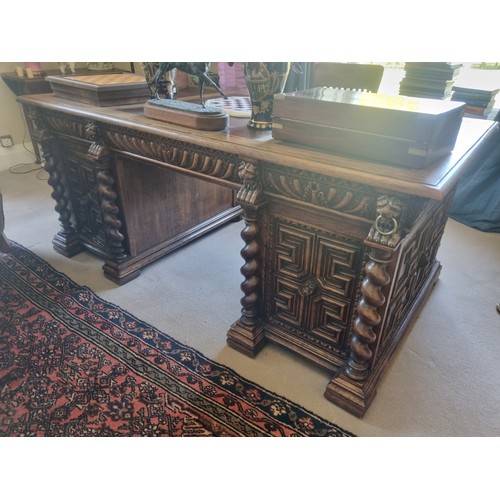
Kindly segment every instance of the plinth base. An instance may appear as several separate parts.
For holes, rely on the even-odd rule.
[[[263,328],[261,322],[253,326],[246,326],[238,319],[231,327],[228,332],[226,341],[229,346],[238,351],[250,357],[254,358],[267,342],[264,336]]]
[[[197,129],[200,130],[208,130],[212,131],[225,129],[229,121],[229,116],[219,108],[215,107],[204,107],[203,105],[183,101],[179,101],[167,99],[152,99],[144,104],[144,115],[149,118]]]

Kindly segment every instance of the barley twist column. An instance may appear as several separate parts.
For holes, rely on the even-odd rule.
[[[377,337],[372,329],[380,323],[381,317],[378,312],[378,308],[384,304],[385,298],[381,289],[390,282],[390,277],[386,270],[387,265],[391,262],[392,253],[376,249],[372,249],[369,256],[370,259],[366,265],[365,270],[366,276],[361,285],[361,298],[357,307],[357,314],[354,324],[354,334],[351,340],[351,351],[345,373],[355,380],[364,381],[367,375],[373,354],[371,347]]]
[[[93,141],[89,149],[87,156],[94,163],[96,170],[97,189],[100,196],[99,196],[108,243],[108,249],[111,259],[117,261],[125,259],[127,255],[124,245],[125,238],[121,231],[122,225],[120,217],[120,210],[117,202],[118,196],[115,187],[115,181],[112,171],[112,155],[108,148],[104,143],[98,128],[94,123],[89,123],[86,128],[86,134],[88,139]]]
[[[114,178],[109,171],[109,158],[107,161],[98,163],[96,178],[101,201],[101,207],[103,211],[103,219],[105,224],[109,245],[109,250],[112,258],[118,260],[126,259],[127,255],[124,245],[125,238],[121,231],[122,223],[119,217],[120,211],[117,202],[118,196],[114,188]]]
[[[244,212],[244,217],[246,225],[241,232],[241,236],[245,244],[240,253],[246,263],[240,269],[241,273],[245,278],[241,285],[241,290],[245,293],[240,302],[242,306],[240,321],[245,325],[254,326],[259,322],[257,308],[260,280],[259,276],[260,266],[258,259],[259,255],[259,245],[256,239],[259,231],[257,223],[257,210],[247,208]]]
[[[80,252],[84,248],[79,241],[77,232],[72,222],[72,214],[64,182],[63,172],[61,156],[58,154],[56,138],[51,133],[44,121],[40,113],[30,109],[26,117],[30,120],[33,129],[32,140],[37,142],[40,147],[43,160],[44,170],[48,173],[49,177],[47,182],[52,188],[52,198],[56,201],[55,210],[60,215],[58,219],[61,225],[61,230],[53,237],[53,246],[56,251],[68,257],[70,257]]]
[[[238,171],[242,184],[236,198],[242,207],[245,227],[240,234],[246,246],[240,252],[245,262],[241,269],[244,280],[241,285],[244,295],[240,302],[242,306],[240,319],[232,325],[228,333],[227,340],[228,345],[252,357],[261,349],[265,341],[260,314],[261,288],[261,251],[259,241],[259,216],[263,203],[261,198],[262,190],[259,169],[252,163],[243,161],[240,165]]]
[[[118,200],[118,195],[114,173],[113,154],[105,143],[102,132],[96,123],[90,122],[85,129],[86,136],[92,142],[87,153],[87,158],[94,164],[96,184],[106,237],[106,243],[107,259],[102,268],[105,276],[111,280],[121,285],[126,283],[140,275],[140,268],[131,264],[131,260],[126,247],[126,239],[122,231],[123,225]]]
[[[373,376],[375,347],[378,340],[376,330],[383,320],[381,311],[387,300],[385,294],[392,277],[387,270],[395,257],[398,244],[401,239],[400,219],[402,211],[400,199],[386,195],[378,197],[377,204],[377,216],[364,243],[368,250],[368,260],[365,266],[363,279],[360,286],[360,299],[357,306],[349,352],[344,368],[328,384],[325,391],[325,397],[359,417],[364,414],[374,397],[376,384]]]

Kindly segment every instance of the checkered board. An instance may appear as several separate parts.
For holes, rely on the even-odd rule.
[[[64,78],[72,81],[103,86],[108,85],[135,84],[140,83],[145,83],[145,77],[140,75],[130,74],[125,73],[121,74],[108,74],[88,75],[66,76]]]
[[[227,99],[223,98],[216,98],[207,100],[205,104],[208,106],[219,107],[230,116],[239,117],[251,117],[251,101],[249,97],[245,96],[229,96]]]

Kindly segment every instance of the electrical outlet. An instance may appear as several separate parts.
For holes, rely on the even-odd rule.
[[[5,148],[12,147],[13,145],[13,141],[12,136],[8,135],[4,136],[0,136],[0,140],[1,146]]]

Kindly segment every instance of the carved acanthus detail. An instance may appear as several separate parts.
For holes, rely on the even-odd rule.
[[[263,182],[266,191],[337,211],[370,220],[375,216],[376,193],[365,186],[350,182],[310,172],[301,171],[291,168],[285,170],[274,165],[264,165]]]
[[[111,147],[179,167],[237,183],[238,179],[236,168],[236,160],[232,155],[168,139],[145,134],[141,136],[134,136],[117,129],[105,129],[106,141]]]
[[[102,123],[98,123],[100,134],[99,142],[106,143],[108,147],[150,159],[166,163],[171,165],[225,180],[236,185],[240,183],[236,166],[239,162],[235,155],[166,138],[144,132],[135,131],[131,133],[129,129]],[[51,129],[62,134],[95,142],[88,134],[88,121],[82,118],[73,117],[69,118],[63,113],[55,111],[47,111],[44,116]]]
[[[66,135],[83,139],[85,138],[85,128],[86,124],[85,120],[73,117],[69,118],[61,113],[51,111],[44,114],[45,117],[52,130],[53,130]]]

